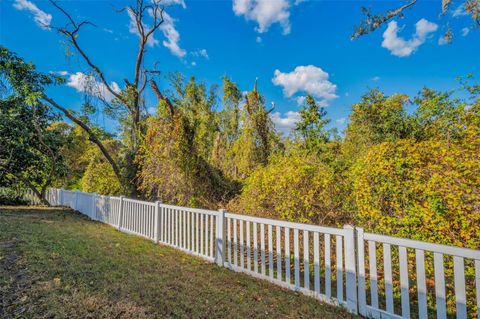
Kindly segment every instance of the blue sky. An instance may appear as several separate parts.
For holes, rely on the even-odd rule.
[[[343,1],[245,0],[190,1],[168,0],[167,14],[170,18],[163,29],[155,34],[155,39],[148,48],[146,66],[157,62],[165,77],[161,84],[164,89],[169,85],[166,77],[169,72],[179,71],[188,77],[192,75],[209,85],[220,84],[223,76],[228,75],[245,91],[251,89],[256,78],[268,104],[275,102],[274,120],[280,130],[285,131],[294,124],[302,97],[307,93],[313,94],[319,102],[325,105],[333,126],[344,129],[352,106],[368,88],[379,88],[390,94],[397,92],[413,95],[424,86],[445,90],[459,87],[455,77],[472,73],[480,77],[480,32],[469,28],[472,21],[459,10],[459,2],[453,4],[450,11],[441,17],[441,1],[423,1],[407,12],[404,19],[396,19],[370,34],[351,42],[350,35],[362,17],[360,11],[361,6],[369,6],[376,11],[385,10],[405,3],[393,1]],[[68,49],[63,38],[45,24],[64,26],[65,20],[48,1],[30,0],[0,0],[0,43],[36,65],[42,71],[63,71],[68,84],[60,88],[50,89],[49,93],[66,107],[76,109],[82,104],[81,81],[88,68],[77,55],[67,56]],[[94,22],[97,27],[86,27],[80,35],[79,41],[105,73],[109,82],[117,82],[121,88],[124,79],[132,77],[138,37],[129,29],[129,14],[114,12],[130,2],[124,1],[64,1],[60,3],[76,17]],[[447,19],[455,34],[453,44],[443,44],[441,40]],[[100,113],[94,117],[100,125],[112,130],[113,124]],[[153,107],[154,99],[148,99],[149,106]]]

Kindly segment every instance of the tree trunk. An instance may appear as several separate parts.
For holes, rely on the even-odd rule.
[[[37,189],[31,182],[21,176],[15,175],[16,177],[28,186],[30,190],[34,193],[43,205],[47,206],[51,206],[49,202],[46,200],[45,195],[45,191],[40,192]]]

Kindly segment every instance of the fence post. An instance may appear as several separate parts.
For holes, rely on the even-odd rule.
[[[161,201],[156,201],[155,204],[155,208],[154,227],[154,239],[155,243],[158,243],[159,241],[160,219]]]
[[[74,207],[73,209],[77,211],[78,203],[78,195],[79,191],[77,190],[76,189],[75,196]]]
[[[97,195],[96,193],[92,193],[92,202],[91,213],[92,217],[90,217],[94,220],[98,220],[97,217],[96,211],[97,213],[96,206],[96,201]]]
[[[224,241],[225,237],[225,216],[226,210],[224,209],[220,209],[218,215],[217,213],[216,226],[216,241],[215,239],[216,245],[215,260],[217,264],[218,265],[222,267],[223,267],[225,259]]]
[[[357,251],[358,269],[358,305],[359,313],[364,316],[367,316],[366,309],[366,298],[365,283],[366,285],[365,278],[365,259],[364,236],[364,228],[356,228]]]
[[[118,226],[118,230],[121,230],[123,220],[123,216],[124,200],[124,196],[120,196],[120,206],[119,215]]]
[[[357,314],[357,294],[356,275],[355,236],[355,232],[354,227],[349,225],[345,225],[343,229],[347,231],[344,238],[345,242],[345,260],[346,282],[346,295],[347,307],[348,311],[352,313]]]
[[[63,186],[60,190],[60,206],[64,206],[64,189]]]

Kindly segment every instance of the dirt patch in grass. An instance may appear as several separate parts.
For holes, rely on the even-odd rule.
[[[26,269],[20,263],[20,255],[18,250],[19,238],[12,238],[10,239],[0,241],[0,306],[0,318],[17,317],[21,317],[22,313],[26,310],[24,306],[28,298],[25,294],[31,285],[30,279]]]
[[[81,318],[259,318],[351,318],[343,309],[324,304],[316,300],[288,290],[282,289],[265,281],[257,280],[247,275],[233,272],[171,248],[158,245],[138,237],[124,234],[109,226],[89,220],[83,216],[72,211],[55,209],[27,209],[0,208],[0,278],[2,296],[9,295],[2,302],[0,318],[30,317]]]

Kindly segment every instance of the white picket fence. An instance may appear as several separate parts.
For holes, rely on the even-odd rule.
[[[368,233],[355,227],[334,228],[288,222],[229,213],[224,210],[216,211],[168,205],[158,202],[149,202],[117,197],[57,189],[50,189],[47,198],[52,205],[67,206],[78,211],[92,219],[109,224],[124,232],[142,236],[155,242],[170,246],[200,257],[224,267],[270,281],[283,287],[297,291],[331,304],[343,306],[349,311],[370,318],[426,318],[431,317],[444,318],[454,315],[458,318],[480,318],[480,296],[480,251]],[[446,313],[449,292],[455,303],[455,314]],[[427,276],[432,268],[434,273],[431,286],[427,285]],[[450,273],[445,270],[448,265],[454,265]],[[399,300],[394,299],[395,291],[399,291]],[[445,283],[453,282],[453,288]],[[426,303],[430,297],[430,308]]]

